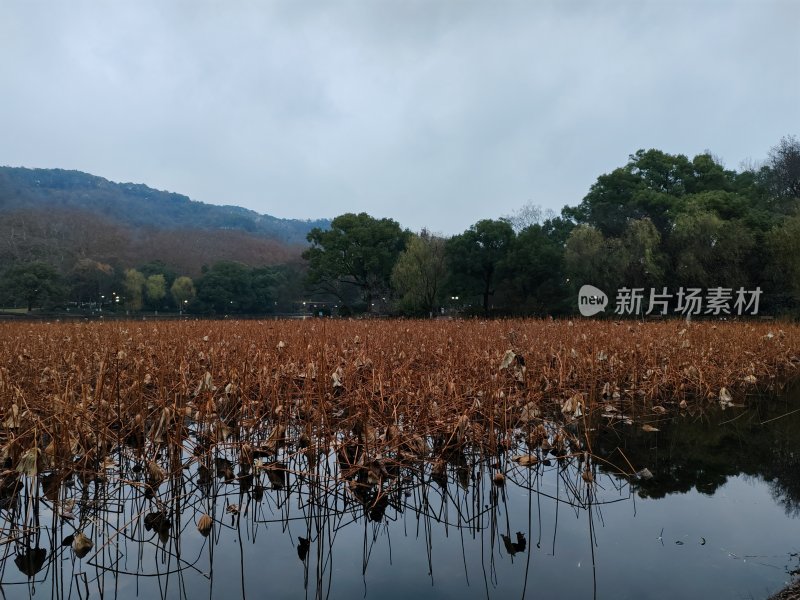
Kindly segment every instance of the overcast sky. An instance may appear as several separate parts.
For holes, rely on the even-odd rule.
[[[639,147],[692,155],[709,150],[732,169],[749,160],[761,161],[782,136],[800,133],[800,1],[555,1],[362,0],[358,1],[122,1],[0,0],[0,165],[76,169],[118,181],[143,183],[214,204],[235,204],[280,217],[316,218],[361,211],[398,220],[405,227],[455,234],[483,218],[499,218],[530,202],[556,210],[579,202],[599,175],[624,164]]]

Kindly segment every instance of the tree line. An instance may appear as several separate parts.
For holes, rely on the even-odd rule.
[[[800,310],[800,141],[789,135],[772,148],[764,164],[731,171],[708,152],[690,158],[652,149],[632,153],[626,164],[598,178],[581,202],[555,213],[529,204],[512,215],[479,221],[462,233],[447,238],[426,230],[411,233],[394,220],[349,213],[334,218],[329,228],[311,229],[302,265],[253,266],[231,261],[213,262],[192,279],[157,260],[123,269],[84,257],[66,274],[43,262],[13,264],[4,271],[0,306],[104,303],[107,309],[184,311],[197,314],[253,314],[293,312],[304,299],[342,314],[379,312],[423,317],[446,312],[487,315],[563,315],[575,313],[578,288],[588,283],[612,293],[621,288],[668,290],[691,288],[761,289],[761,312],[797,315]]]

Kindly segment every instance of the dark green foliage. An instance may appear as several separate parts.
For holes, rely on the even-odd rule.
[[[2,281],[4,294],[7,302],[24,304],[29,312],[37,305],[58,301],[64,296],[64,290],[60,276],[51,265],[41,262],[15,265],[6,271]]]
[[[550,313],[559,314],[566,309],[565,303],[568,302],[568,290],[564,268],[564,250],[561,238],[562,232],[550,220],[541,225],[535,224],[520,231],[515,240],[506,262],[514,313],[523,314],[544,315]]]
[[[656,150],[640,150],[630,157],[627,165],[599,177],[579,206],[565,209],[563,213],[579,222],[595,226],[606,236],[618,237],[622,235],[628,221],[649,218],[663,236],[668,232],[676,215],[687,206],[688,198],[695,194],[710,191],[734,191],[736,174],[725,170],[708,154],[698,155],[691,162],[685,155],[672,155]]]
[[[311,284],[316,286],[319,291],[331,293],[345,301],[347,300],[347,288],[356,288],[369,311],[375,298],[382,297],[389,292],[391,273],[396,261],[406,246],[410,233],[401,229],[400,225],[392,219],[376,219],[365,213],[356,214],[348,213],[336,217],[327,231],[316,227],[307,236],[312,246],[302,254],[309,264],[308,278]]]
[[[239,263],[221,262],[213,265],[196,283],[198,300],[218,314],[237,313],[246,312],[255,301],[256,297],[252,284],[251,269],[245,265]]]
[[[505,220],[481,220],[462,234],[455,236],[448,241],[446,248],[447,256],[452,272],[451,286],[459,291],[460,296],[480,295],[484,312],[489,313],[490,299],[497,290],[498,285],[506,282],[509,271],[508,259],[513,248],[515,235],[511,225]]]
[[[189,306],[190,310],[197,312],[212,312],[216,314],[257,314],[293,311],[293,304],[302,294],[302,275],[298,269],[287,266],[251,268],[243,264],[224,261],[213,264],[196,282],[197,301]]]
[[[122,293],[123,285],[120,276],[111,265],[90,259],[85,258],[79,260],[65,278],[68,292],[68,298],[72,301],[79,303],[99,302],[103,298],[113,298],[113,293]]]

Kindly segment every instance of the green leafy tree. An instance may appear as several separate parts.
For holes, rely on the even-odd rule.
[[[775,284],[771,285],[774,295],[781,296],[780,309],[792,311],[796,314],[800,314],[800,213],[786,219],[780,226],[773,229],[767,237],[767,242],[770,253],[770,275]]]
[[[59,274],[51,265],[41,262],[32,262],[11,267],[4,275],[4,284],[6,295],[11,297],[15,301],[20,300],[25,303],[29,312],[33,309],[33,305],[48,301],[54,302],[63,298],[65,292]]]
[[[70,289],[70,298],[78,302],[93,302],[102,296],[112,297],[112,293],[119,289],[115,270],[111,265],[87,258],[82,258],[77,261],[67,277],[67,282]]]
[[[123,283],[125,291],[125,299],[126,307],[130,310],[137,311],[141,310],[143,306],[144,290],[146,279],[142,273],[135,269],[126,269]]]
[[[627,165],[600,176],[579,205],[573,208],[566,207],[563,214],[581,224],[588,224],[597,227],[606,237],[621,237],[629,221],[649,218],[663,237],[670,230],[676,214],[684,206],[687,196],[697,193],[714,190],[730,191],[734,189],[735,173],[725,170],[714,158],[707,154],[698,155],[691,161],[684,155],[671,155],[658,150],[640,150],[630,156]]]
[[[157,309],[166,295],[167,290],[166,279],[163,274],[155,274],[147,277],[144,288],[145,290],[145,295],[149,305],[155,309]]]
[[[304,268],[296,265],[279,265],[272,268],[277,273],[277,279],[278,283],[274,290],[275,297],[273,303],[276,310],[282,312],[289,312],[293,310],[295,302],[306,295],[306,282],[307,278]],[[332,296],[329,300],[335,300]]]
[[[505,220],[480,220],[468,230],[448,240],[446,247],[447,256],[453,275],[453,285],[463,290],[462,294],[467,295],[477,292],[482,298],[483,312],[488,313],[490,306],[490,299],[496,292],[497,283],[504,280],[506,261],[512,248],[515,236],[512,226]]]
[[[649,218],[629,221],[623,236],[622,241],[628,260],[624,273],[624,284],[630,287],[655,287],[663,282],[665,259],[661,251],[661,235]]]
[[[406,312],[413,314],[432,314],[441,301],[443,287],[447,273],[447,266],[445,252],[445,240],[424,230],[418,235],[413,235],[407,247],[399,256],[392,273],[392,284],[401,296],[401,308]]]
[[[156,309],[164,305],[171,305],[173,300],[172,296],[169,292],[178,274],[162,260],[153,260],[138,267],[138,270],[144,275],[147,280],[152,276],[162,275],[164,279],[164,295],[154,303],[148,297],[146,298],[150,307]]]
[[[192,279],[187,276],[180,276],[175,278],[170,290],[171,295],[176,305],[181,311],[185,310],[188,306],[196,297],[196,291]]]
[[[353,287],[359,290],[367,310],[371,310],[373,297],[385,294],[390,288],[390,280],[393,267],[400,254],[405,248],[409,235],[408,231],[403,231],[398,223],[391,219],[376,219],[365,213],[356,214],[348,213],[334,218],[328,231],[315,227],[307,236],[312,246],[302,254],[309,264],[308,276],[310,283],[325,291],[344,299],[346,295],[342,288]]]
[[[149,277],[152,275],[163,275],[168,288],[173,283],[177,276],[174,270],[167,266],[165,262],[161,260],[154,260],[140,266],[138,269],[145,277]]]
[[[533,224],[522,229],[516,237],[507,264],[508,277],[513,287],[514,304],[519,312],[525,314],[543,314],[563,311],[566,298],[568,294],[563,262],[563,244],[560,239],[560,231],[557,235],[552,222],[548,220],[541,224]]]
[[[244,312],[251,309],[255,299],[251,279],[251,269],[244,264],[226,261],[222,261],[214,264],[197,282],[197,298],[209,307],[219,314]]]
[[[565,269],[573,291],[576,292],[584,284],[595,285],[611,296],[624,284],[625,271],[630,259],[629,255],[620,238],[606,238],[599,229],[585,224],[575,228],[569,236],[564,252]]]
[[[254,296],[254,300],[251,309],[256,312],[274,312],[277,304],[277,300],[279,292],[279,288],[286,284],[286,281],[283,273],[280,269],[272,267],[260,267],[252,270],[250,275],[251,279],[251,286]]]
[[[736,288],[740,286],[750,286],[752,280],[748,272],[747,263],[755,245],[754,235],[740,221],[726,221],[714,213],[703,211],[693,211],[678,216],[669,240],[669,248],[673,263],[673,285],[705,288],[717,286]]]

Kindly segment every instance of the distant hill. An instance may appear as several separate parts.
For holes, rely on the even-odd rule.
[[[58,169],[36,169],[0,167],[0,213],[20,210],[79,209],[134,228],[232,230],[245,232],[291,244],[305,244],[308,231],[315,227],[327,228],[331,221],[322,219],[312,221],[278,218],[235,206],[217,206],[195,201],[180,194],[156,190],[142,184],[112,182],[100,177],[81,172]]]
[[[142,184],[118,183],[77,171],[0,167],[0,266],[35,260],[45,260],[66,273],[80,260],[90,259],[122,267],[134,266],[159,259],[183,273],[198,274],[201,267],[220,260],[234,260],[255,266],[299,262],[301,249],[307,243],[306,234],[314,227],[328,228],[331,221],[322,219],[311,221],[282,219],[234,206],[217,206],[194,201],[183,195],[156,190]]]

